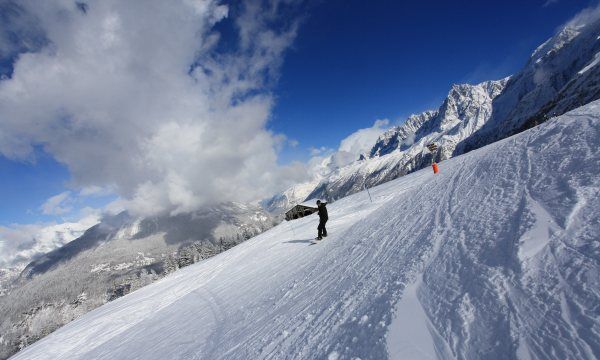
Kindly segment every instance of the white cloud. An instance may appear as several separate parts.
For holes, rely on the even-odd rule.
[[[362,154],[368,155],[380,135],[388,129],[390,123],[388,119],[377,119],[371,127],[360,129],[351,134],[342,140],[337,150],[329,149],[325,147],[309,149],[312,157],[308,163],[309,172],[314,179],[319,179],[324,176],[339,168],[347,165],[359,159]]]
[[[73,210],[72,204],[73,200],[72,200],[70,191],[66,191],[51,197],[42,204],[40,208],[43,214],[48,215],[65,215]]]
[[[338,151],[341,152],[345,152],[358,158],[361,154],[368,153],[371,149],[380,135],[386,130],[390,123],[388,119],[379,119],[374,122],[373,127],[360,129],[350,135],[341,141]]]
[[[583,26],[587,25],[600,19],[600,2],[594,6],[589,7],[584,9],[577,14],[570,20],[566,24],[561,26],[560,29],[566,27],[579,28]]]
[[[92,186],[87,186],[82,188],[79,192],[79,197],[91,197],[106,196],[111,194],[115,192],[106,187],[103,187],[95,185],[90,185]]]
[[[22,52],[35,51],[42,47],[45,42],[42,29],[41,30],[35,18],[22,9],[18,1],[4,0],[0,2],[0,17],[2,21],[0,25],[0,59],[10,59]],[[8,72],[8,67],[0,61],[0,69],[3,73]]]
[[[19,3],[30,15],[35,17],[50,44],[38,52],[22,54],[15,64],[12,78],[0,81],[0,154],[13,159],[32,158],[34,146],[40,146],[70,169],[73,187],[86,194],[91,189],[113,189],[121,198],[117,203],[136,213],[147,216],[161,211],[174,213],[192,210],[206,203],[232,200],[247,201],[266,196],[304,177],[306,173],[296,165],[286,168],[277,166],[277,150],[282,138],[265,128],[275,101],[267,89],[277,78],[283,55],[296,35],[296,23],[278,15],[279,1],[247,1],[240,9],[234,22],[241,38],[238,45],[216,48],[223,38],[212,26],[228,15],[228,8],[213,0],[147,1],[88,1],[85,13],[71,1],[30,1]],[[56,213],[67,209],[59,206],[47,211]]]
[[[0,268],[22,268],[37,257],[41,255],[49,252],[67,243],[82,235],[85,230],[99,222],[99,212],[87,209],[83,218],[75,222],[21,225],[17,224],[9,226],[0,226]]]
[[[403,140],[401,144],[405,146],[411,146],[414,144],[416,136],[416,133],[412,133],[408,135],[405,140]]]
[[[322,146],[318,148],[312,147],[310,147],[309,150],[311,156],[321,156],[328,153],[331,153],[335,150],[325,147],[326,146]]]

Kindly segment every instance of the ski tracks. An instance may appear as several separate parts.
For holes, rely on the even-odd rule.
[[[413,328],[408,319],[394,318],[393,309],[404,297],[425,314],[414,319],[431,337],[438,359],[507,359],[524,358],[589,359],[600,358],[600,258],[598,196],[600,185],[596,166],[582,166],[588,158],[599,159],[598,148],[588,148],[597,142],[599,123],[565,119],[553,120],[530,131],[456,158],[444,161],[437,176],[426,169],[371,189],[374,204],[363,192],[340,200],[330,206],[330,236],[318,245],[307,245],[315,233],[316,217],[295,220],[293,233],[289,224],[280,225],[222,254],[186,268],[84,316],[18,354],[16,358],[115,358],[176,359],[191,358],[232,359],[385,359],[388,355],[388,330],[392,322],[406,330]],[[518,258],[524,234],[533,240],[531,251]]]

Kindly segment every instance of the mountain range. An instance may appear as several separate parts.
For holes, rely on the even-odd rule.
[[[10,274],[11,282],[4,284],[4,293],[0,299],[0,358],[5,358],[91,310],[162,278],[178,269],[215,255],[271,228],[281,219],[281,213],[297,203],[316,198],[334,201],[379,185],[429,166],[435,160],[444,174],[447,160],[516,134],[600,98],[600,21],[594,20],[587,23],[571,23],[535,50],[521,71],[507,78],[474,84],[453,85],[439,108],[410,116],[403,124],[384,131],[370,149],[348,165],[332,168],[331,172],[303,184],[298,184],[256,205],[232,203],[216,205],[193,213],[149,218],[133,218],[126,213],[106,217],[71,242],[56,242],[56,248],[42,255],[36,255],[21,273]],[[439,148],[432,154],[426,149],[433,142]],[[442,337],[460,332],[452,327]],[[493,151],[511,151],[506,144]],[[341,343],[350,344],[352,339],[344,339]],[[470,349],[461,349],[467,355]],[[434,301],[426,306],[435,306]]]
[[[507,78],[495,81],[488,81],[475,85],[465,84],[453,85],[441,106],[437,109],[410,116],[404,123],[383,133],[367,154],[362,155],[351,164],[333,170],[326,176],[322,177],[306,196],[297,196],[299,192],[287,190],[266,202],[272,211],[275,201],[286,205],[318,198],[335,200],[431,165],[432,160],[439,162],[510,136],[542,123],[549,119],[600,98],[600,20],[588,19],[587,23],[571,22],[535,50],[521,71]],[[426,146],[435,142],[439,149],[433,154],[428,152]],[[303,187],[312,185],[306,182]]]
[[[600,229],[599,193],[600,179],[596,173],[600,163],[600,101],[595,101],[519,134],[446,161],[446,167],[438,175],[426,168],[372,188],[372,201],[364,190],[329,204],[329,235],[320,242],[313,242],[316,221],[315,214],[281,224],[225,252],[188,267],[84,315],[15,355],[15,359],[111,360],[116,359],[456,359],[597,359],[600,355],[600,248],[597,234]]]

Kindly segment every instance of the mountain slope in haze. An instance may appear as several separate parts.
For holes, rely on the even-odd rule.
[[[600,100],[522,133],[442,163],[439,175],[427,168],[371,189],[372,203],[364,191],[329,204],[329,237],[315,246],[309,241],[315,236],[317,221],[315,215],[284,223],[224,253],[188,267],[87,314],[17,354],[14,359],[266,359],[297,358],[364,359],[403,358],[408,353],[443,359],[510,359],[523,358],[590,359],[600,358],[600,215],[598,199],[600,194]],[[409,313],[410,321],[398,316]]]
[[[268,212],[275,214],[280,214],[297,204],[302,203],[320,181],[317,180],[295,185],[279,194],[274,195],[273,197],[262,202],[261,204]]]
[[[23,239],[18,248],[8,255],[4,252],[2,262],[0,259],[0,297],[9,292],[13,282],[30,262],[51,251],[62,246],[79,237],[89,228],[94,225],[99,221],[95,215],[91,215],[82,219],[78,222],[70,222],[41,226],[36,225],[22,226],[28,229],[22,232],[32,235],[30,239]],[[3,246],[10,240],[4,239],[0,230],[0,243],[4,241],[4,244],[0,244],[1,251],[6,251]],[[7,232],[12,229],[7,228],[3,228]]]
[[[180,268],[222,252],[260,233],[273,226],[274,219],[258,206],[230,203],[202,209],[193,213],[147,218],[132,218],[126,212],[113,216],[105,216],[100,223],[90,228],[78,238],[34,260],[23,270],[6,295],[0,298],[0,358],[6,358],[20,349],[47,335],[61,326],[95,308],[146,285]]]

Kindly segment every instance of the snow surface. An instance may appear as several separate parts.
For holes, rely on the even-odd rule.
[[[427,168],[371,189],[372,204],[364,191],[329,204],[328,238],[314,246],[310,241],[316,234],[317,219],[315,215],[282,224],[222,254],[183,269],[155,283],[90,312],[15,355],[14,359],[244,359],[269,358],[337,359],[428,358],[508,359],[521,358],[589,359],[600,358],[600,193],[600,139],[600,102],[595,102],[523,133],[441,163],[439,175]]]
[[[388,346],[388,351],[390,359],[436,359],[435,345],[429,329],[429,324],[427,316],[418,299],[417,290],[422,283],[419,281],[407,286],[402,295],[402,298],[396,308],[395,314],[386,337]]]

